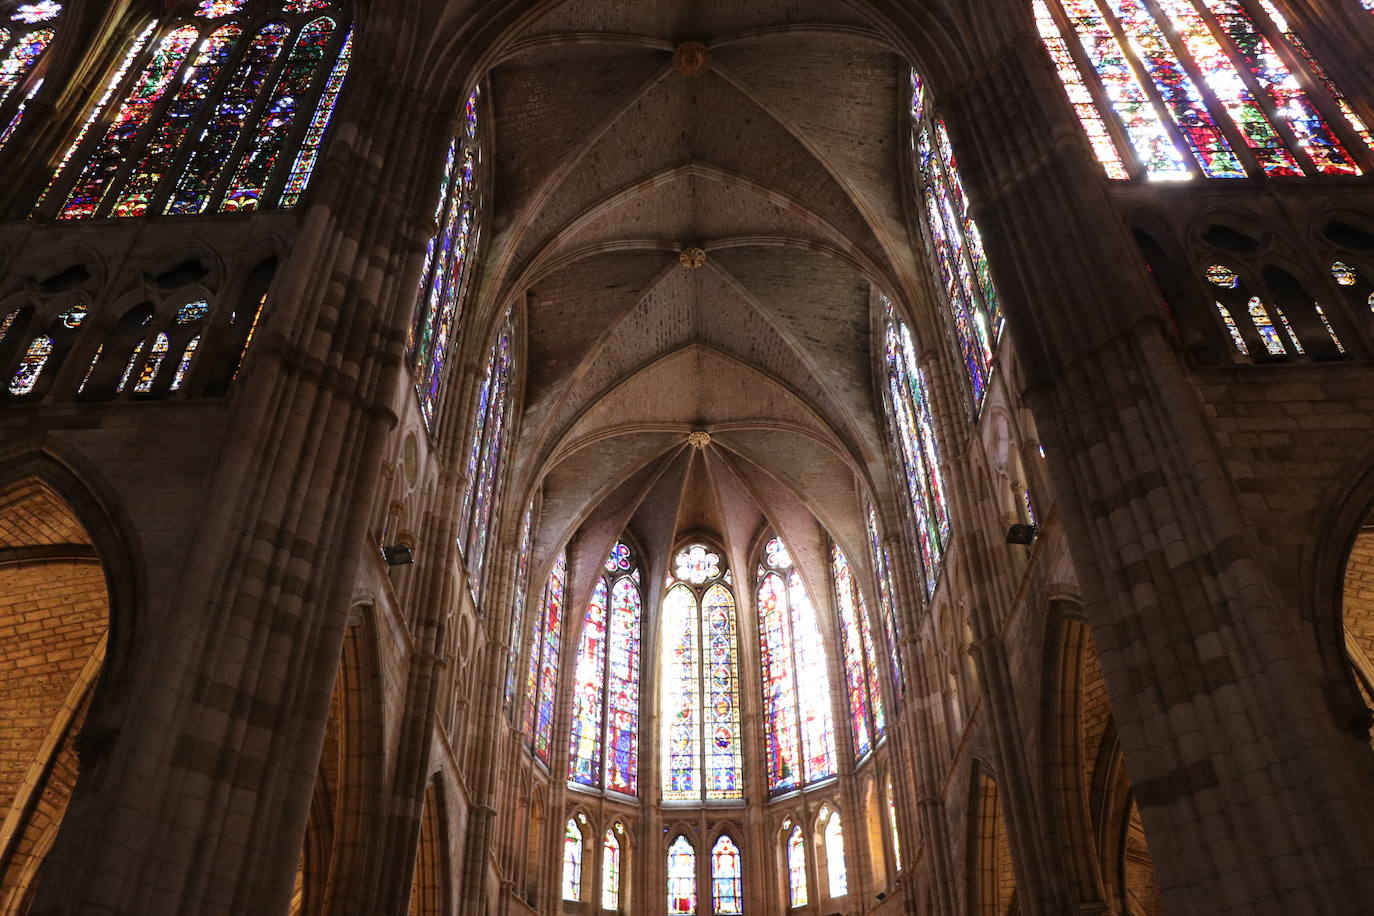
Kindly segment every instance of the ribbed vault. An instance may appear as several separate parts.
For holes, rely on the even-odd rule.
[[[700,528],[725,539],[737,569],[764,523],[778,527],[805,567],[813,568],[806,543],[826,530],[862,563],[864,499],[887,486],[884,425],[873,381],[879,293],[909,302],[925,268],[909,228],[903,171],[908,149],[909,64],[877,24],[851,4],[813,0],[789,4],[606,3],[576,0],[549,8],[509,39],[488,76],[494,205],[480,281],[483,301],[523,305],[527,375],[511,483],[521,505],[539,489],[543,504],[535,540],[535,570],[545,569],[558,545],[574,544],[570,578],[576,587],[626,525],[631,525],[656,561],[670,550],[677,533]],[[706,47],[707,65],[695,72],[673,54],[684,40]],[[685,443],[693,429],[712,434],[712,446],[696,454]],[[688,247],[705,251],[700,267],[679,262]]]

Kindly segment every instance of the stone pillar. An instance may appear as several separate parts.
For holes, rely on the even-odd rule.
[[[415,172],[418,89],[377,80],[386,69],[358,67],[292,251],[283,267],[248,365],[232,393],[220,463],[178,582],[144,594],[134,615],[132,675],[93,717],[97,731],[110,736],[87,766],[45,871],[34,914],[90,912],[169,914],[282,913],[288,906],[353,589],[386,438],[395,421],[390,407],[398,385],[408,311],[402,291],[408,254],[403,238]],[[138,632],[138,620],[162,625]]]
[[[1179,351],[1153,303],[1139,259],[1037,39],[1025,32],[941,101],[1002,296],[1011,336],[1028,379],[1030,402],[1047,450],[1052,481],[1086,599],[1086,609],[1155,863],[1164,908],[1171,912],[1336,914],[1358,912],[1374,897],[1374,845],[1368,775],[1352,766],[1311,671],[1286,635],[1299,609],[1278,606],[1220,452]]]

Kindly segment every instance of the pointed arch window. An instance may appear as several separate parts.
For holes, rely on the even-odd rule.
[[[585,618],[574,677],[572,722],[568,780],[573,783],[634,796],[637,792],[639,671],[642,606],[639,570],[632,550],[623,542],[617,542],[603,565],[604,572],[598,579]]]
[[[449,145],[434,216],[437,231],[428,244],[424,271],[420,281],[407,347],[407,354],[424,423],[432,429],[439,409],[447,357],[453,345],[470,283],[470,268],[480,236],[480,199],[477,174],[482,162],[478,116],[479,90],[474,88],[467,99],[463,126]]]
[[[64,310],[49,325],[46,332],[33,337],[25,348],[7,389],[10,396],[41,396],[42,392],[38,389],[45,370],[51,365],[59,364],[74,341],[78,331],[83,325],[89,313],[87,304],[77,303]],[[24,313],[22,309],[10,313],[5,320],[4,328],[6,331],[17,315]]]
[[[4,147],[22,121],[29,102],[42,87],[42,61],[56,36],[57,29],[63,10],[63,4],[54,0],[38,0],[34,2],[0,5],[0,79],[0,125],[5,125],[0,135],[0,150]]]
[[[900,637],[896,618],[894,601],[895,587],[893,583],[889,552],[882,541],[875,507],[871,502],[866,505],[866,526],[873,565],[879,588],[879,607],[892,679],[896,694],[899,698],[904,692],[904,679],[899,654]]]
[[[765,734],[769,790],[773,793],[786,792],[835,775],[836,767],[832,705],[826,656],[816,612],[807,594],[802,579],[780,537],[767,540],[757,571],[757,610],[759,619]]]
[[[1254,293],[1238,272],[1219,263],[1206,268],[1205,278],[1212,287],[1215,308],[1238,353],[1253,360],[1266,360],[1305,357],[1307,353],[1289,315],[1277,303]],[[1319,303],[1311,303],[1312,316],[1316,318],[1331,344],[1339,354],[1345,354],[1345,349]]]
[[[908,327],[896,315],[890,302],[886,302],[887,318],[886,336],[887,394],[890,427],[895,440],[918,550],[921,576],[928,597],[933,594],[951,532],[951,526],[939,450],[925,377],[917,362],[915,348]]]
[[[712,901],[714,916],[735,916],[743,913],[742,904],[743,890],[742,861],[739,849],[729,835],[720,835],[713,847],[711,853]]]
[[[583,846],[582,832],[573,818],[569,818],[566,823],[563,850],[562,898],[568,901],[581,901]]]
[[[1371,135],[1358,115],[1271,0],[1259,0],[1254,14],[1242,0],[1032,0],[1038,30],[1098,158],[1110,179],[1141,177],[1158,180],[1363,174],[1359,160],[1370,161]]]
[[[140,216],[147,213],[192,214],[294,206],[309,182],[347,74],[352,51],[351,2],[343,0],[206,0],[167,24],[151,23],[132,43],[126,55],[68,147],[39,203],[40,210],[61,219]]]
[[[696,857],[694,847],[684,835],[678,835],[669,848],[667,859],[667,911],[670,916],[697,916],[697,894]]]
[[[547,765],[550,761],[555,693],[558,681],[559,658],[564,610],[564,593],[567,565],[565,550],[559,552],[544,587],[540,613],[534,623],[526,685],[526,702],[522,731],[529,736],[530,746],[536,757]]]
[[[735,600],[719,553],[698,543],[682,550],[675,556],[675,577],[669,580],[661,614],[662,636],[660,651],[660,720],[663,776],[662,799],[669,802],[728,801],[743,799],[742,757],[740,731],[738,637]]]
[[[514,334],[513,313],[507,312],[503,323],[488,351],[468,441],[465,467],[466,483],[460,517],[459,545],[465,558],[469,584],[475,601],[480,601],[487,544],[503,461],[507,434],[512,412],[511,397],[513,366],[512,342]]]
[[[785,851],[787,869],[789,900],[790,908],[806,907],[809,901],[807,874],[805,839],[800,825],[793,825],[787,836]],[[783,827],[787,830],[787,822]]]
[[[620,908],[622,864],[622,844],[617,834],[624,829],[617,821],[612,828],[607,830],[604,838],[602,854],[602,909],[618,913]]]
[[[532,503],[524,513],[521,524],[515,561],[511,621],[508,643],[507,672],[505,691],[505,704],[508,710],[512,708],[516,688],[519,651],[524,631],[523,627],[529,572],[529,561],[534,507]]]
[[[977,226],[972,218],[944,123],[935,117],[925,102],[923,82],[913,70],[911,116],[920,204],[929,232],[927,251],[940,280],[949,325],[965,372],[973,411],[978,412],[985,396],[1003,323],[999,300]]]
[[[866,602],[855,581],[847,559],[837,544],[831,547],[831,570],[840,628],[842,654],[849,704],[855,756],[860,759],[868,754],[886,731],[886,715],[877,674],[875,649]]]
[[[899,872],[903,870],[902,848],[896,803],[893,782],[890,774],[886,777],[885,792],[887,813],[895,868]]]
[[[824,846],[828,892],[829,897],[834,898],[845,896],[848,892],[843,831],[839,812],[823,806],[818,818],[818,822]]]

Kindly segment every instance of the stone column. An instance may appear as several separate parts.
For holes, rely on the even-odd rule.
[[[158,914],[285,913],[306,820],[357,567],[400,376],[407,311],[401,289],[409,251],[402,241],[414,179],[418,89],[377,80],[385,68],[358,67],[289,259],[283,265],[250,361],[233,392],[219,468],[178,582],[144,594],[133,614],[134,673],[92,718],[106,740],[91,754],[34,904],[34,914],[93,912]]]
[[[1163,904],[1170,912],[1335,914],[1358,912],[1374,897],[1374,845],[1368,773],[1357,772],[1322,701],[1319,685],[1287,634],[1299,609],[1279,606],[1186,365],[1155,307],[1139,259],[1037,39],[1026,31],[941,100],[1006,310],[1011,338],[1026,372],[1035,420],[1046,444],[1051,477],[1085,595],[1090,624],[1156,867]]]

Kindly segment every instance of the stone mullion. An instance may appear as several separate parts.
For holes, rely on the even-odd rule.
[[[1368,811],[1357,773],[1329,769],[1317,780],[1304,767],[1311,754],[1344,760],[1315,682],[1292,660],[1285,616],[1274,604],[1227,468],[1138,270],[1094,271],[1093,264],[1135,265],[1137,257],[1098,181],[1085,180],[1090,163],[1083,143],[1053,142],[1069,129],[1067,106],[1050,101],[1053,76],[1042,52],[1025,41],[1007,51],[960,97],[963,162],[1009,317],[1027,373],[1037,425],[1049,442],[1049,467],[1085,593],[1089,620],[1153,852],[1165,908],[1219,912],[1349,912],[1372,893],[1368,865],[1374,854],[1362,825]],[[1001,141],[976,135],[995,123]],[[1258,731],[1264,722],[1283,722],[1282,729]]]

